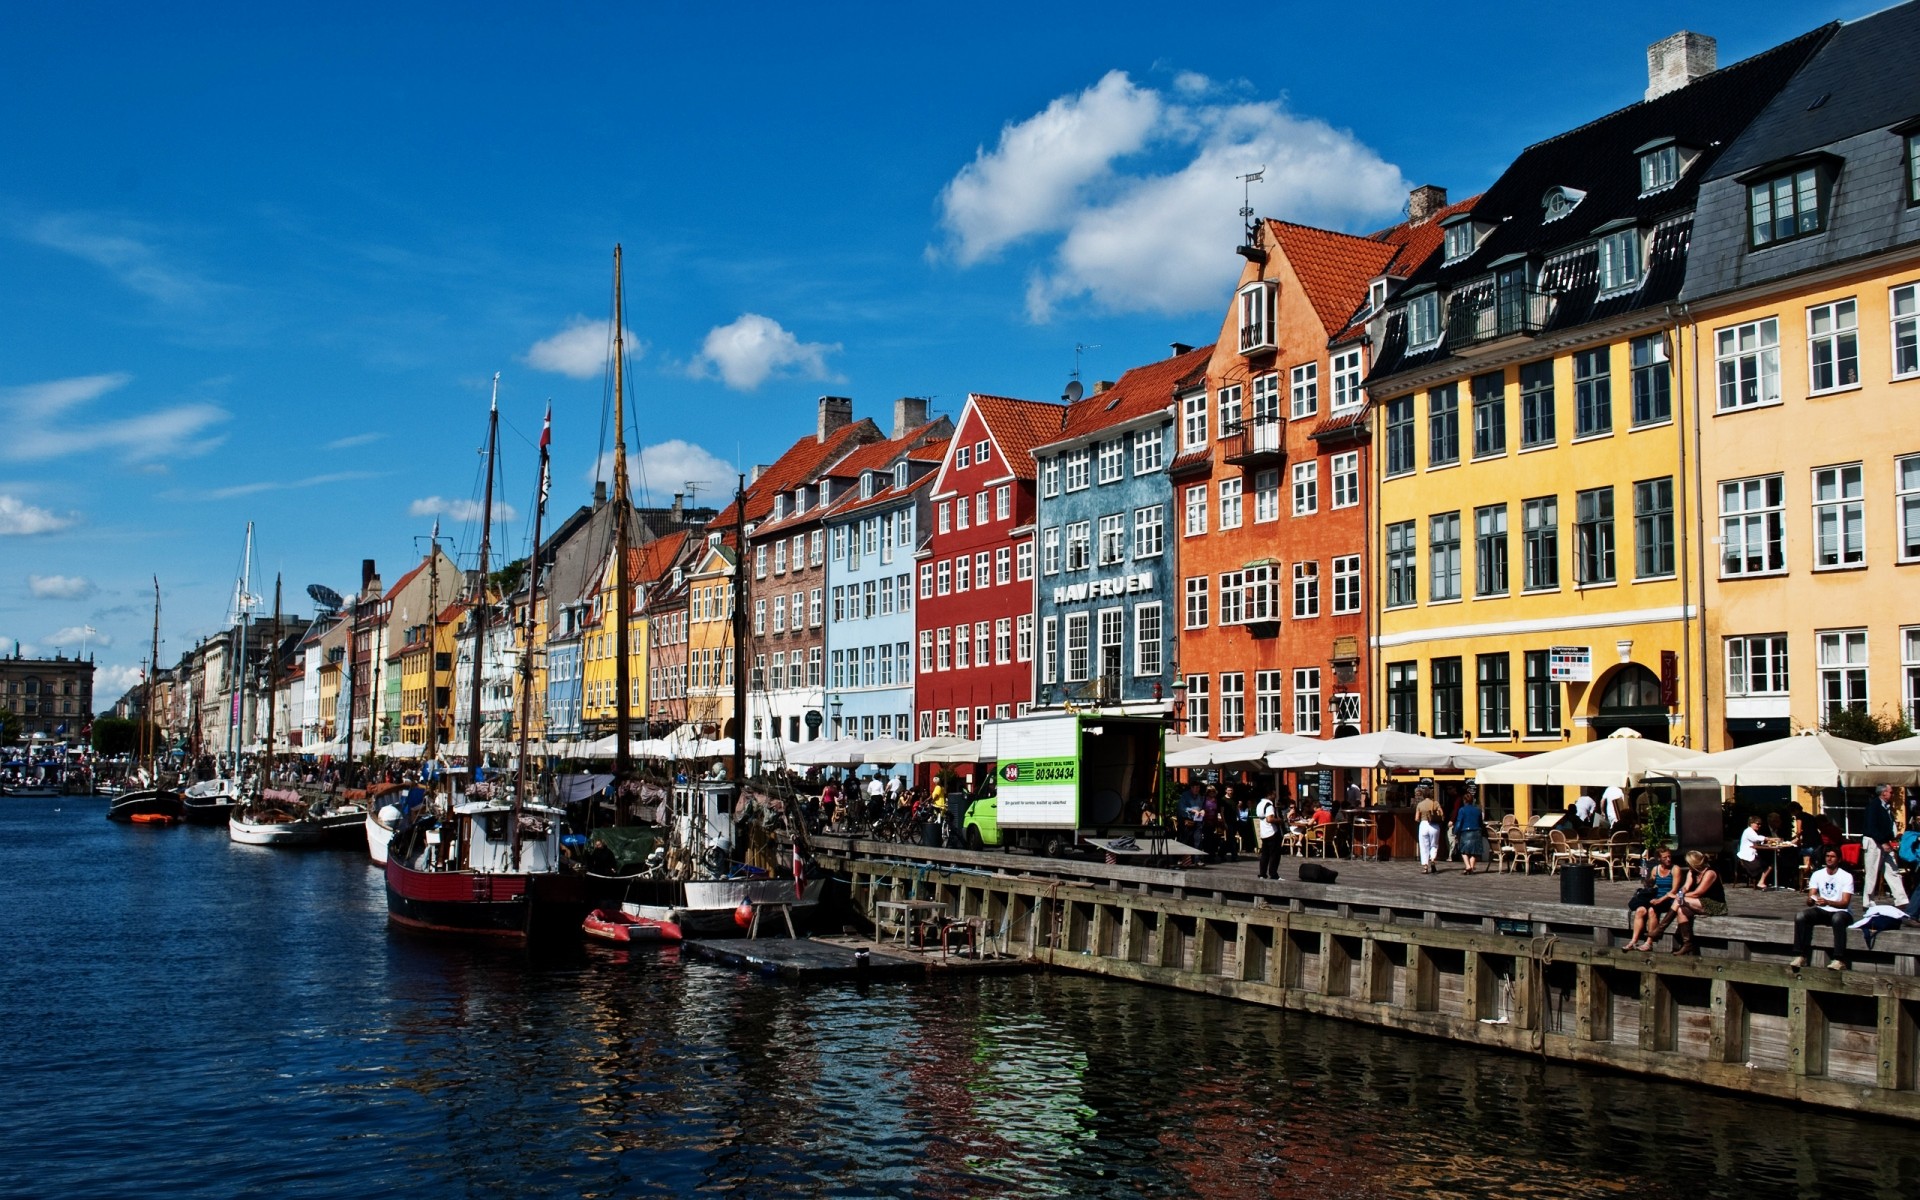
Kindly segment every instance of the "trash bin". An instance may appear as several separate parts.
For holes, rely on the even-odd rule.
[[[935,821],[929,821],[922,830],[922,844],[927,847],[938,848],[941,844],[941,825]],[[1591,896],[1591,888],[1589,884],[1589,896]]]
[[[1595,903],[1595,869],[1589,864],[1570,864],[1562,867],[1559,872],[1560,888],[1560,900],[1563,904],[1591,906]]]

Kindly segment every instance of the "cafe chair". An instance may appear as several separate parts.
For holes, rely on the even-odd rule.
[[[1548,848],[1550,872],[1556,874],[1563,865],[1587,863],[1589,859],[1587,851],[1571,842],[1563,830],[1555,829],[1548,834]]]

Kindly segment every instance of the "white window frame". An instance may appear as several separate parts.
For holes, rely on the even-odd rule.
[[[1220,386],[1217,393],[1218,436],[1224,439],[1240,429],[1242,413],[1243,391],[1242,385],[1235,383]]]
[[[1255,712],[1254,733],[1259,734],[1282,732],[1284,728],[1284,671],[1276,670],[1259,670],[1255,672]]]
[[[1331,413],[1342,413],[1361,406],[1365,399],[1362,385],[1364,377],[1364,354],[1362,349],[1356,348],[1333,354],[1330,361],[1330,371],[1333,390]]]
[[[1717,387],[1716,410],[1723,413],[1778,404],[1782,401],[1780,375],[1778,318],[1769,317],[1716,330],[1714,339]]]
[[[1275,302],[1277,283],[1266,280],[1258,280],[1243,286],[1237,296],[1237,324],[1239,353],[1246,354],[1275,348]]]
[[[1184,525],[1184,536],[1190,537],[1206,535],[1208,527],[1208,489],[1204,483],[1187,487],[1185,494]]]
[[[1889,324],[1892,377],[1898,379],[1920,377],[1920,283],[1910,283],[1889,288]]]
[[[1219,509],[1218,526],[1221,531],[1241,527],[1243,515],[1243,482],[1240,476],[1220,480],[1218,484],[1218,499]]]
[[[1920,454],[1897,457],[1894,463],[1895,475],[1894,486],[1895,494],[1898,561],[1905,563],[1920,561]]]
[[[1789,639],[1786,633],[1729,636],[1723,639],[1723,659],[1726,696],[1730,698],[1785,697],[1789,695]],[[1756,677],[1763,681],[1761,686],[1755,686]]]
[[[1033,654],[1034,615],[1030,612],[1017,614],[1015,621],[1015,657],[1017,662],[1031,662]]]
[[[1047,616],[1042,621],[1041,668],[1041,683],[1050,685],[1058,681],[1060,658],[1060,644],[1058,618],[1054,616]]]
[[[1318,667],[1293,668],[1293,732],[1300,736],[1318,736],[1322,730],[1321,697],[1321,673]]]
[[[1319,564],[1316,559],[1297,560],[1293,565],[1293,616],[1296,621],[1320,616],[1320,587]]]
[[[1026,539],[1017,544],[1015,557],[1016,561],[1016,581],[1031,581],[1034,576],[1034,547],[1031,539]]]
[[[1246,685],[1244,672],[1224,672],[1220,674],[1219,711],[1219,733],[1221,737],[1244,736],[1246,729]]]
[[[1259,524],[1279,521],[1280,471],[1276,468],[1265,468],[1254,472],[1254,523]]]
[[[1640,286],[1644,272],[1643,246],[1640,230],[1636,227],[1619,230],[1602,236],[1598,243],[1599,290],[1602,295],[1630,291]]]
[[[1332,579],[1333,583],[1332,612],[1336,615],[1359,613],[1362,605],[1361,555],[1343,555],[1334,557],[1332,561]]]
[[[1814,468],[1812,478],[1814,570],[1818,571],[1851,568],[1866,565],[1864,463],[1855,463]],[[1831,542],[1834,553],[1828,553]]]
[[[994,583],[997,587],[1009,584],[1012,580],[1012,548],[1007,546],[996,547],[993,552],[994,558]]]
[[[1850,297],[1807,308],[1808,368],[1809,395],[1818,395],[1855,389],[1860,385],[1860,365],[1857,300]]]
[[[1317,415],[1319,390],[1319,363],[1315,361],[1294,366],[1290,371],[1290,419],[1300,419]]]
[[[1048,458],[1042,462],[1040,470],[1043,496],[1047,498],[1054,498],[1060,495],[1060,463],[1058,458]],[[946,532],[945,519],[945,508],[944,503],[941,507],[942,518],[941,531]]]
[[[1068,451],[1064,455],[1064,490],[1068,493],[1084,490],[1090,486],[1090,465],[1091,453],[1089,448],[1084,447]]]
[[[1053,575],[1059,573],[1061,566],[1061,551],[1060,528],[1056,526],[1042,530],[1042,572],[1047,575]]]
[[[1164,671],[1165,629],[1163,617],[1163,605],[1159,602],[1137,604],[1134,609],[1134,655],[1133,674],[1137,677],[1158,677]]]
[[[1066,571],[1084,570],[1091,566],[1092,556],[1092,523],[1088,521],[1068,523],[1065,527],[1065,567]]]
[[[1184,583],[1184,629],[1199,629],[1208,627],[1210,613],[1211,577],[1204,575],[1186,577]]]
[[[1211,734],[1210,676],[1200,675],[1186,675],[1186,695],[1185,702],[1186,732],[1191,735],[1205,736]]]
[[[1133,516],[1133,559],[1160,557],[1165,550],[1165,505],[1155,504],[1135,509]]]
[[[1135,431],[1133,439],[1133,473],[1137,476],[1160,471],[1164,465],[1165,427]]]
[[[1205,390],[1187,394],[1182,400],[1182,449],[1189,450],[1204,448],[1208,440],[1208,399]]]
[[[1730,578],[1781,574],[1786,572],[1784,475],[1774,474],[1721,481],[1719,485],[1720,543],[1720,578]],[[1760,539],[1762,561],[1759,567],[1750,569],[1745,565],[1753,556],[1750,551],[1756,536]]]
[[[1292,464],[1292,514],[1296,517],[1311,515],[1318,511],[1318,463],[1316,459]]]
[[[1068,613],[1065,619],[1065,655],[1063,681],[1069,683],[1083,683],[1090,677],[1091,655],[1091,614],[1086,612]]]
[[[1903,700],[1906,717],[1910,725],[1920,721],[1920,626],[1904,626],[1899,630],[1901,641],[1901,669],[1903,684]]]
[[[1098,444],[1097,467],[1097,481],[1101,484],[1119,482],[1124,478],[1125,450],[1124,438],[1117,438]]]
[[[1842,707],[1857,707],[1871,712],[1868,631],[1863,628],[1816,631],[1818,673],[1817,710],[1824,722]]]

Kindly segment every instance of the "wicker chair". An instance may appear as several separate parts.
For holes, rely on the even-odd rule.
[[[1548,854],[1551,873],[1556,873],[1563,865],[1587,863],[1590,859],[1586,849],[1572,843],[1563,831],[1556,829],[1551,831],[1548,836]]]

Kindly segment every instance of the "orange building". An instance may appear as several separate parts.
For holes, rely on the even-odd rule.
[[[1369,369],[1366,325],[1391,285],[1437,249],[1447,208],[1443,190],[1425,187],[1413,193],[1410,221],[1366,237],[1269,220],[1255,224],[1240,252],[1247,260],[1209,363],[1205,389],[1182,396],[1171,476],[1180,579],[1176,599],[1186,732],[1224,739],[1274,731],[1326,738],[1365,731],[1374,721],[1366,688],[1370,621],[1366,600],[1373,557],[1364,491],[1370,475],[1367,409],[1361,383]]]

